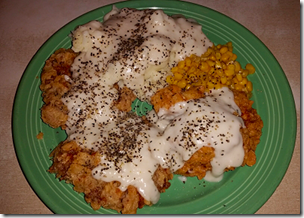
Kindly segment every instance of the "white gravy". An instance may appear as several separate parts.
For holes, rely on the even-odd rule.
[[[126,190],[129,185],[133,185],[146,200],[156,203],[160,195],[152,179],[153,174],[159,165],[165,168],[170,168],[173,173],[178,169],[199,149],[203,146],[211,146],[215,148],[215,157],[212,161],[212,170],[205,178],[210,181],[220,181],[225,168],[231,166],[239,167],[243,159],[242,140],[239,130],[242,125],[242,119],[232,114],[239,111],[233,100],[233,93],[227,88],[216,90],[205,98],[176,104],[168,110],[161,109],[157,116],[153,110],[148,116],[154,125],[149,127],[143,123],[139,117],[131,115],[113,108],[112,104],[118,97],[117,90],[111,87],[116,83],[131,88],[140,99],[149,101],[151,96],[159,89],[165,87],[165,79],[171,68],[179,61],[192,54],[202,55],[212,43],[203,33],[200,25],[188,21],[184,18],[173,18],[166,15],[160,10],[152,10],[118,9],[114,7],[112,11],[104,17],[104,22],[92,21],[77,28],[72,32],[73,50],[81,53],[76,58],[71,69],[73,73],[72,78],[65,78],[72,81],[73,85],[71,91],[62,99],[69,109],[69,117],[66,130],[69,140],[75,140],[81,147],[100,152],[102,156],[100,164],[92,171],[94,178],[106,181],[119,181],[121,190]]]

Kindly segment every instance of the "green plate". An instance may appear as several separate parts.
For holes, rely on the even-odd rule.
[[[288,82],[284,73],[276,59],[263,43],[247,29],[235,21],[224,15],[208,8],[190,3],[160,0],[152,1],[131,1],[116,3],[117,8],[128,7],[143,9],[151,8],[164,10],[166,14],[182,14],[187,17],[196,19],[202,25],[207,37],[216,44],[222,44],[232,41],[234,46],[234,51],[243,67],[248,63],[252,63],[256,68],[256,73],[249,76],[254,86],[253,95],[254,105],[264,122],[263,135],[256,151],[257,163],[252,167],[243,167],[231,172],[225,173],[224,179],[218,183],[212,183],[194,178],[188,178],[184,184],[176,175],[169,189],[161,195],[160,201],[156,205],[137,210],[139,214],[191,214],[195,213],[210,214],[253,214],[267,201],[281,181],[287,169],[291,159],[295,143],[296,131],[296,114],[293,96]],[[30,185],[43,202],[55,213],[64,214],[93,214],[116,213],[115,211],[103,209],[95,211],[86,203],[82,195],[73,191],[72,186],[57,180],[54,175],[48,173],[47,170],[52,163],[48,156],[51,150],[55,148],[60,141],[64,140],[66,136],[65,132],[59,129],[52,129],[40,120],[40,109],[43,103],[39,87],[40,81],[39,77],[45,61],[55,50],[62,47],[67,48],[71,46],[69,34],[75,27],[94,19],[102,20],[104,15],[111,10],[112,6],[108,5],[85,14],[69,23],[53,35],[39,50],[30,62],[21,80],[16,94],[13,112],[13,135],[16,153],[22,169]],[[44,133],[44,138],[37,141],[36,136],[40,131]]]

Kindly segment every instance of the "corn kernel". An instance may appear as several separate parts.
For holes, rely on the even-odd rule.
[[[181,73],[175,73],[174,76],[175,79],[180,80],[184,77],[183,76]]]
[[[231,41],[226,44],[228,48],[229,50],[229,48],[233,48],[232,43]]]
[[[230,58],[230,60],[235,61],[237,59],[237,55],[233,53]]]
[[[213,50],[213,49],[209,47],[206,52],[202,55],[200,56],[203,57],[207,57],[212,54]]]
[[[215,62],[210,60],[207,60],[206,63],[211,67],[213,67],[215,64]]]
[[[230,59],[231,55],[227,52],[225,53],[221,56],[221,61],[225,62],[226,64]]]
[[[235,90],[240,91],[242,91],[243,87],[243,86],[239,84],[235,84]]]
[[[243,79],[243,78],[241,74],[237,74],[236,77],[236,78],[240,83]]]
[[[223,54],[227,52],[228,51],[228,47],[226,46],[222,46],[220,50],[220,53]]]
[[[248,81],[247,78],[243,78],[241,82],[240,80],[240,84],[242,85],[246,85]]]
[[[218,69],[216,70],[215,71],[216,75],[220,77],[223,76],[224,73],[222,69]]]
[[[210,60],[215,61],[216,61],[216,56],[213,54],[212,53],[209,57]]]
[[[214,88],[214,84],[211,82],[207,82],[207,85],[208,89],[213,89]]]
[[[173,73],[177,72],[179,68],[177,67],[173,67],[171,70],[172,74]]]
[[[173,78],[170,74],[168,77],[167,75],[166,82],[169,84],[173,84]]]
[[[196,70],[197,69],[193,66],[191,66],[188,71],[188,73],[192,73],[193,74]]]
[[[252,64],[248,63],[247,65],[246,63],[245,70],[246,68],[249,72],[249,74],[253,74],[255,72],[255,68]]]
[[[188,56],[185,60],[185,65],[189,67],[190,67],[192,62],[190,58]]]
[[[214,88],[217,89],[223,88],[221,87],[223,86],[219,83],[215,84]]]
[[[220,52],[216,52],[215,55],[216,59],[219,60],[221,59],[221,55]]]
[[[244,78],[248,76],[249,72],[248,70],[242,70],[242,73],[241,71],[243,78],[244,76]]]
[[[235,54],[230,51],[227,51],[225,54],[229,56],[230,56],[230,58]]]
[[[213,67],[211,67],[208,73],[211,74],[213,74],[215,70],[215,68]]]
[[[237,61],[235,61],[234,64],[235,67],[235,71],[236,73],[240,71],[241,70],[241,66],[239,62]]]
[[[215,61],[215,68],[217,69],[221,69],[222,67],[222,63],[219,61]]]
[[[191,89],[191,85],[189,84],[187,84],[185,88],[187,91],[190,87]]]
[[[179,86],[181,88],[185,88],[187,85],[187,83],[185,79],[183,79],[177,82],[177,86]]]
[[[210,69],[210,67],[208,63],[204,61],[200,64],[200,70],[204,72],[208,72]]]
[[[222,78],[221,76],[221,83],[225,85],[227,82],[227,77],[223,76]]]
[[[231,64],[227,66],[227,70],[230,70],[234,72],[235,70],[235,66]]]
[[[236,84],[240,83],[239,82],[235,76],[233,79],[232,77],[232,83]]]
[[[248,81],[246,85],[247,88],[250,93],[253,89],[252,82],[250,81]]]
[[[185,67],[185,61],[180,61],[178,64],[178,68],[182,69],[183,68]]]
[[[234,70],[231,70],[227,69],[224,71],[226,76],[230,76],[234,75]]]

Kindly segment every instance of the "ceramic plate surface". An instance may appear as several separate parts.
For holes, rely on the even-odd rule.
[[[224,44],[232,40],[234,47],[234,51],[238,56],[238,60],[243,67],[248,63],[252,63],[256,68],[256,73],[248,77],[253,83],[254,87],[252,100],[264,123],[263,133],[261,141],[256,150],[257,162],[253,167],[243,167],[224,174],[224,180],[215,184],[189,177],[184,184],[176,175],[172,181],[170,188],[162,194],[159,202],[151,207],[147,206],[138,210],[138,214],[191,214],[195,213],[206,214],[253,214],[267,201],[281,181],[291,160],[296,138],[296,114],[293,96],[285,75],[279,64],[272,54],[262,42],[248,30],[237,22],[222,14],[208,8],[190,3],[160,0],[153,1],[128,1],[115,4],[118,8],[127,7],[142,9],[161,9],[168,14],[181,14],[188,18],[193,18],[202,25],[203,30],[209,39],[216,44]],[[40,108],[43,104],[40,89],[40,75],[45,62],[54,51],[62,47],[67,48],[71,47],[71,41],[68,35],[75,27],[95,19],[102,21],[104,15],[110,11],[112,6],[108,5],[85,14],[72,21],[55,33],[38,51],[29,64],[21,80],[16,94],[13,113],[13,133],[15,148],[20,165],[30,185],[43,202],[55,213],[64,214],[100,214],[117,213],[112,210],[100,209],[95,211],[85,202],[83,194],[76,193],[68,183],[58,181],[53,174],[46,172],[52,163],[49,157],[50,151],[66,138],[65,132],[60,129],[52,129],[40,120]],[[36,136],[39,132],[44,132],[43,140],[37,140]]]

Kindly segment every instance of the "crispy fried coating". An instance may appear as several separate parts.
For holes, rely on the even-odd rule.
[[[184,166],[176,171],[175,173],[180,175],[192,177],[196,176],[199,180],[205,177],[207,171],[208,171],[212,170],[211,161],[215,155],[214,152],[214,148],[204,146],[193,154],[190,159],[185,162]]]
[[[119,98],[115,101],[114,102],[114,106],[118,109],[122,111],[128,112],[131,111],[132,107],[131,108],[132,102],[136,99],[136,95],[135,95],[132,90],[125,86],[122,88],[119,87],[118,84],[114,84],[114,88],[118,90]]]
[[[41,116],[42,120],[53,128],[62,127],[60,128],[65,129],[65,124],[68,118],[68,110],[66,106],[62,102],[61,98],[64,94],[70,90],[72,84],[65,78],[71,77],[71,73],[70,68],[77,54],[70,49],[62,49],[56,50],[46,62],[41,74],[41,83],[40,88],[42,92],[43,101],[45,103],[41,109]]]
[[[245,155],[243,165],[253,166],[256,162],[256,157],[255,152],[256,148],[260,141],[260,138],[262,134],[263,122],[261,118],[258,114],[256,110],[251,106],[254,102],[246,97],[246,93],[238,91],[234,91],[234,98],[235,102],[239,107],[242,113],[241,117],[242,117],[243,120],[246,127],[241,129],[241,135],[242,133]]]
[[[92,175],[92,170],[97,166],[100,161],[100,154],[92,151],[83,149],[74,141],[62,142],[54,149],[50,155],[52,157],[53,163],[49,170],[50,173],[56,174],[56,177],[74,185],[74,190],[85,194],[85,199],[91,206],[94,210],[98,210],[101,207],[115,210],[120,213],[127,214],[135,214],[138,208],[141,208],[145,205],[151,205],[151,202],[145,200],[138,192],[134,186],[129,186],[126,191],[122,192],[119,188],[120,183],[116,181],[108,182],[103,182],[105,181],[95,179]],[[169,170],[159,167],[153,176],[154,183],[160,192],[164,192],[170,185],[169,180],[173,178],[172,174]]]
[[[192,99],[196,99],[204,97],[204,90],[203,86],[195,87],[191,87],[190,89],[186,90],[181,89],[179,86],[175,85],[171,85],[159,90],[152,96],[151,101],[152,104],[156,113],[158,113],[159,109],[162,108],[168,109],[173,105],[177,103],[182,101],[186,101]]]
[[[246,128],[241,128],[240,131],[243,137],[244,159],[242,165],[243,167],[244,165],[253,166],[256,162],[256,156],[255,152],[256,148],[260,141],[261,133],[262,135],[263,122],[257,112],[256,109],[252,108],[253,101],[247,98],[246,92],[234,91],[234,98],[235,102],[239,107],[241,111],[242,115],[241,116],[244,121]],[[211,162],[214,156],[214,149],[210,147],[203,147],[192,155],[190,159],[185,162],[184,166],[174,173],[186,176],[196,176],[199,180],[206,176],[205,175],[207,171],[212,169]],[[226,171],[233,170],[236,168],[231,167],[226,169]]]
[[[260,141],[260,138],[262,133],[263,123],[261,119],[256,110],[252,107],[253,101],[248,98],[245,92],[238,91],[234,91],[234,98],[235,102],[239,107],[241,111],[242,115],[241,116],[244,121],[246,128],[241,128],[240,131],[242,135],[243,139],[244,155],[243,165],[253,166],[256,162],[256,157],[255,152],[256,148]],[[151,101],[157,114],[160,108],[164,108],[168,109],[175,104],[182,101],[204,97],[204,89],[201,87],[194,87],[191,89],[184,91],[179,87],[175,85],[170,85],[166,87],[157,91],[155,95],[151,97]],[[210,147],[203,147],[195,153],[192,156],[189,160],[185,162],[184,166],[173,173],[179,174],[185,176],[195,176],[199,179],[204,178],[207,171],[212,169],[211,162],[214,156],[214,149]],[[236,168],[231,167],[226,169],[226,171],[233,170]]]

